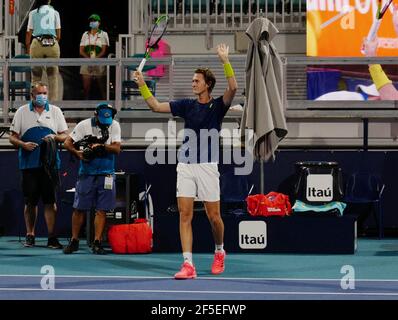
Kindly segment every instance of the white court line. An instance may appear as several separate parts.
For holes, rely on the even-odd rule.
[[[214,276],[212,277],[197,277],[196,280],[252,280],[250,281],[257,280],[264,281],[262,280],[273,281],[336,281],[340,282],[342,278],[335,278],[337,279],[329,278],[271,278],[261,277],[257,278],[245,277],[218,277]],[[171,279],[175,280],[173,276],[123,276],[111,275],[107,276],[95,275],[55,275],[55,278],[90,278],[97,279],[95,278],[112,279]],[[374,282],[398,282],[398,279],[355,279],[355,281]],[[4,274],[0,274],[0,277],[38,277],[42,278],[44,275],[18,275],[14,274],[10,275]]]
[[[244,294],[255,295],[321,295],[342,295],[381,296],[398,296],[398,292],[396,293],[372,292],[298,292],[294,291],[290,292],[278,291],[254,291],[256,292],[248,291],[205,291],[191,290],[193,291],[185,290],[147,290],[119,289],[60,289],[46,290],[39,288],[0,288],[0,292],[3,291],[30,291],[53,292],[100,292],[123,293],[178,293],[205,294],[235,294],[240,295]]]

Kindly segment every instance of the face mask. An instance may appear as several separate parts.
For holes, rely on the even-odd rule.
[[[37,105],[41,106],[45,106],[48,101],[48,96],[44,94],[40,94],[36,96],[35,101]]]
[[[97,21],[91,21],[89,25],[91,29],[97,29],[99,25],[99,22]]]

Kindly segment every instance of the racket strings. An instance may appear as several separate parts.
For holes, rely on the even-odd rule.
[[[148,46],[151,47],[155,46],[164,33],[167,26],[168,19],[164,15],[164,17],[159,18],[154,27],[152,31],[148,42]]]

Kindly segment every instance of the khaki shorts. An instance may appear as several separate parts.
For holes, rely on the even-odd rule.
[[[105,76],[106,74],[106,66],[98,66],[100,65],[95,66],[83,65],[80,69],[80,74],[84,75],[97,76]]]
[[[215,202],[220,200],[219,172],[217,163],[207,163],[191,164],[179,163],[177,166],[177,197],[191,197],[201,201]]]

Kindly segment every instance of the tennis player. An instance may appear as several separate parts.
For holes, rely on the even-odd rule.
[[[179,229],[183,256],[184,261],[180,271],[175,274],[175,279],[194,279],[197,275],[192,256],[192,245],[193,241],[192,228],[193,208],[195,199],[203,201],[208,219],[211,225],[215,246],[215,254],[211,270],[212,274],[219,274],[223,272],[225,267],[225,254],[223,242],[224,234],[224,226],[220,212],[220,195],[218,161],[218,147],[216,151],[209,142],[208,136],[214,137],[214,131],[217,135],[214,139],[218,139],[223,119],[231,104],[237,90],[237,84],[232,66],[229,61],[229,47],[221,43],[217,48],[217,53],[223,65],[228,84],[223,96],[215,98],[210,95],[217,81],[212,71],[207,68],[199,68],[195,70],[192,80],[192,90],[197,99],[184,99],[167,102],[159,102],[151,93],[145,83],[142,73],[137,70],[134,75],[140,91],[148,106],[155,112],[170,112],[175,116],[179,116],[185,120],[184,139],[178,155],[177,176],[177,200],[180,217]]]

